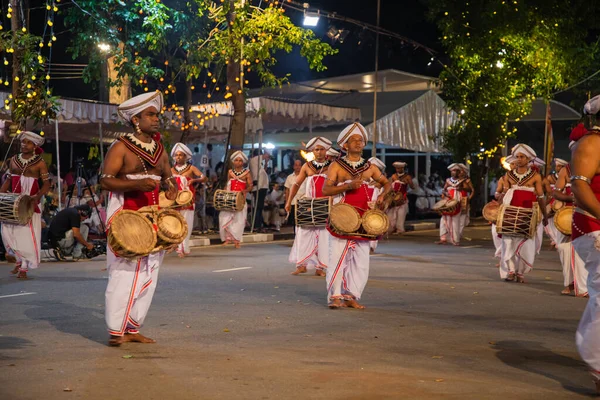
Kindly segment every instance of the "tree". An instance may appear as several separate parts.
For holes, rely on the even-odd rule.
[[[597,26],[589,16],[595,13],[594,5],[582,0],[560,1],[530,0],[525,1],[473,0],[466,2],[457,2],[450,0],[426,0],[429,6],[430,17],[435,20],[440,31],[443,46],[449,59],[441,76],[444,94],[449,106],[460,114],[459,121],[445,133],[445,145],[459,160],[474,152],[481,159],[493,156],[504,144],[507,138],[515,135],[517,128],[509,128],[508,120],[518,121],[530,112],[532,101],[539,98],[549,101],[555,92],[569,87],[588,75],[597,64],[598,48],[596,43],[586,43],[588,32]]]

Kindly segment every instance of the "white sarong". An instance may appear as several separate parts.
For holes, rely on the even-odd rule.
[[[494,222],[491,226],[491,231],[493,243],[495,248],[495,252],[494,256],[498,258],[502,257],[501,256],[502,248],[502,239],[498,236],[495,223]]]
[[[219,211],[219,226],[220,238],[222,242],[229,241],[235,241],[242,242],[244,229],[246,224],[247,214],[247,202],[241,211]],[[227,184],[227,190],[230,190],[231,186],[231,180],[229,180]]]
[[[190,238],[192,234],[194,223],[195,202],[193,202],[193,210],[179,210],[180,213],[186,221],[188,228],[187,234],[184,240],[177,248],[177,254],[190,254],[190,248],[189,244]],[[189,190],[189,184],[187,178],[183,176],[179,175],[175,175],[179,179],[180,185],[179,190]]]
[[[575,249],[571,240],[571,236],[566,236],[559,231],[558,230],[556,247],[561,261],[561,264],[563,269],[564,285],[566,287],[572,284],[574,285],[576,296],[584,296],[588,293],[587,285],[588,273],[585,267],[585,263],[578,254]]]
[[[390,232],[394,231],[402,233],[405,232],[405,224],[406,216],[409,210],[407,201],[403,205],[389,208],[386,213],[387,213],[389,221],[389,230]]]

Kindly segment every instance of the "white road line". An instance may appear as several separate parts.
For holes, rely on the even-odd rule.
[[[472,246],[461,246],[461,248],[466,249],[475,248],[479,248],[483,246],[480,245],[476,245]]]
[[[38,294],[35,292],[24,292],[26,293],[21,293],[9,295],[0,296],[0,298],[4,298],[20,296],[29,295]]]
[[[252,267],[241,267],[237,268],[233,268],[229,269],[219,270],[212,271],[212,272],[217,273],[223,272],[236,271],[241,270],[252,269]]]

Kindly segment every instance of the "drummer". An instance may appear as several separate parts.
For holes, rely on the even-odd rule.
[[[436,244],[444,245],[448,243],[448,236],[452,245],[459,246],[462,232],[462,224],[464,221],[460,208],[460,203],[463,196],[466,196],[466,187],[464,187],[465,178],[461,178],[462,169],[459,163],[454,163],[447,167],[450,171],[451,175],[446,181],[443,190],[443,196],[448,201],[453,201],[459,204],[456,208],[455,212],[442,215],[440,223],[440,239]]]
[[[332,162],[340,156],[340,152],[336,150],[333,147],[326,151],[327,160],[331,162]]]
[[[508,172],[504,177],[505,183],[502,193],[496,193],[499,202],[505,205],[530,209],[534,207],[536,200],[543,214],[543,225],[547,226],[547,217],[541,175],[531,168],[531,161],[536,157],[536,153],[530,146],[523,144],[517,144],[512,151],[512,156],[516,158],[516,168]],[[502,239],[502,251],[500,267],[500,276],[507,281],[516,281],[520,283],[525,283],[524,275],[532,269],[536,252],[536,245],[535,238],[532,239],[503,234]],[[519,221],[528,226],[532,221]]]
[[[353,123],[344,129],[338,137],[337,142],[347,153],[332,163],[327,172],[327,176],[323,190],[323,195],[334,196],[334,203],[343,202],[352,206],[361,216],[369,207],[368,182],[371,178],[383,185],[383,190],[376,202],[378,206],[382,206],[384,197],[389,193],[391,187],[386,177],[381,173],[380,169],[360,156],[368,140],[365,128],[359,123]],[[336,233],[328,225],[329,251],[329,267],[326,273],[328,306],[333,309],[343,307],[364,308],[358,301],[367,282],[369,271],[369,239],[360,236],[344,235]]]
[[[492,237],[495,249],[495,258],[501,258],[502,246],[502,240],[500,235],[498,235],[496,222],[492,222],[491,227]],[[506,180],[506,176],[504,175],[499,179],[495,194],[495,199],[493,200],[497,203],[496,199],[504,192],[508,189],[508,184]],[[512,170],[516,168],[516,159],[511,155],[506,157],[504,162],[509,165],[509,170]],[[500,266],[499,262],[496,267]]]
[[[192,192],[193,197],[190,205],[179,209],[179,211],[187,222],[188,228],[188,234],[182,243],[178,246],[177,251],[179,257],[182,258],[186,255],[190,254],[189,242],[194,226],[194,215],[196,191],[196,183],[203,183],[207,180],[206,176],[193,165],[190,161],[192,158],[192,153],[190,149],[182,143],[176,143],[171,150],[171,156],[175,163],[171,170],[177,181],[178,190],[188,190]]]
[[[469,168],[463,163],[458,163],[458,167],[460,168],[459,175],[459,179],[462,180],[461,189],[461,208],[460,239],[465,227],[469,225],[470,221],[470,203],[475,194],[474,188],[472,182],[469,177]]]
[[[390,207],[387,211],[389,222],[390,234],[403,234],[405,231],[405,220],[409,210],[408,206],[407,195],[408,187],[415,189],[416,185],[413,181],[411,176],[405,172],[405,170],[407,163],[402,161],[397,161],[392,164],[396,172],[390,177],[391,187],[394,192],[394,198]]]
[[[550,239],[552,246],[556,246],[557,242],[557,230],[553,223],[555,198],[553,196],[553,192],[561,170],[569,163],[561,158],[554,158],[555,167],[555,171],[544,178],[543,182],[549,216],[549,223],[545,230],[546,233]]]
[[[123,135],[113,143],[106,156],[100,180],[102,188],[111,192],[107,213],[108,228],[116,214],[122,210],[137,210],[146,206],[158,206],[160,188],[166,191],[166,197],[173,201],[177,195],[177,187],[172,175],[168,156],[157,132],[160,126],[159,114],[163,105],[163,98],[160,91],[140,95],[127,100],[118,107],[118,113],[123,122],[133,127],[134,132]],[[108,284],[106,291],[106,321],[110,335],[109,346],[119,346],[125,342],[156,343],[153,339],[143,336],[139,332],[151,303],[157,282],[158,274],[165,252],[159,251],[138,259],[128,259],[119,257],[107,246]]]
[[[29,224],[21,225],[6,223],[2,223],[2,240],[7,250],[15,253],[16,264],[11,273],[16,274],[18,279],[27,279],[27,272],[38,267],[40,263],[41,237],[41,200],[50,188],[50,180],[46,163],[41,156],[44,138],[33,132],[26,131],[19,135],[21,152],[9,160],[10,179],[6,180],[0,188],[0,193],[22,193],[34,197],[35,210]],[[44,183],[39,188],[39,179]]]
[[[225,211],[223,210],[219,212],[219,222],[220,238],[224,245],[233,243],[236,249],[240,248],[247,217],[247,205],[245,201],[242,211]],[[252,189],[252,177],[249,169],[243,166],[248,163],[248,158],[242,151],[238,150],[233,153],[230,158],[234,167],[228,171],[228,177],[227,190],[234,192],[242,192],[244,200]]]
[[[289,258],[289,262],[295,264],[296,269],[290,274],[295,275],[307,272],[307,267],[314,267],[316,276],[326,276],[324,271],[327,267],[327,253],[326,228],[297,226],[295,238]],[[307,179],[305,198],[318,198],[325,197],[322,191],[330,161],[327,158],[326,153],[331,147],[332,143],[329,139],[322,137],[313,137],[306,145],[306,151],[312,152],[315,158],[311,161],[304,164],[296,178],[295,182],[292,186],[284,208],[288,214],[291,209],[291,203],[300,188]]]
[[[383,190],[383,185],[372,178],[369,182],[367,190],[369,195],[369,202],[376,202],[379,195]],[[381,172],[385,175],[386,165],[382,161],[375,157],[371,157],[368,161],[373,165],[379,168]],[[376,249],[378,244],[378,240],[370,240],[370,253],[373,254]]]

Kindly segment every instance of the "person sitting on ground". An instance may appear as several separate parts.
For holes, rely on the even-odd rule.
[[[49,240],[57,259],[61,261],[65,261],[65,255],[72,255],[74,260],[82,258],[82,248],[85,247],[89,250],[93,249],[93,245],[87,241],[89,227],[81,222],[89,218],[92,209],[86,204],[73,208],[67,208],[59,211],[49,225]]]

